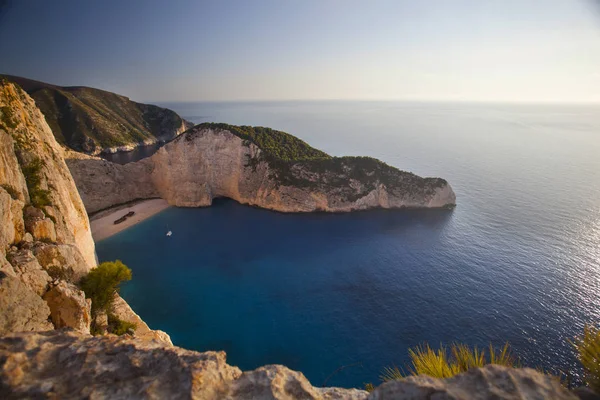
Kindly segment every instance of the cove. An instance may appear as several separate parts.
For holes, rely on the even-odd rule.
[[[514,322],[526,323],[531,316],[524,304],[526,297],[518,285],[498,286],[506,271],[489,268],[485,274],[478,274],[479,284],[473,282],[473,268],[481,269],[477,259],[466,259],[468,242],[458,246],[452,227],[454,210],[379,210],[346,214],[283,214],[240,205],[230,200],[219,199],[209,208],[171,208],[119,234],[97,243],[100,261],[122,259],[133,271],[133,280],[123,287],[122,295],[151,327],[169,332],[175,345],[200,351],[226,350],[229,363],[245,370],[276,363],[303,372],[315,386],[325,384],[346,387],[362,387],[365,382],[377,382],[382,367],[407,363],[407,349],[424,341],[434,344],[458,340],[466,343],[484,345],[490,341],[498,345],[509,339],[519,353],[527,355],[529,345]],[[350,365],[330,377],[339,367]],[[174,236],[164,235],[170,229]]]

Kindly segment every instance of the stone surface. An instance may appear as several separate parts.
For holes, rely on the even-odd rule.
[[[368,398],[374,400],[397,399],[470,399],[474,400],[497,399],[533,399],[577,400],[576,396],[561,385],[557,379],[528,368],[518,369],[513,369],[495,365],[489,365],[483,368],[474,369],[460,375],[444,380],[437,379],[425,376],[410,377],[400,381],[391,382],[381,385]]]
[[[57,236],[54,224],[48,217],[44,219],[36,219],[26,220],[25,225],[27,230],[33,237],[36,240],[56,242]]]
[[[38,261],[30,250],[18,250],[18,251],[8,253],[7,257],[12,266],[17,277],[31,290],[41,296],[47,291],[48,285],[52,280],[48,273],[42,268]]]
[[[33,398],[47,396],[52,398],[163,399],[298,399],[403,400],[458,399],[531,400],[576,400],[576,396],[563,387],[555,378],[543,375],[532,369],[512,369],[494,365],[472,370],[456,377],[444,380],[421,376],[383,384],[371,393],[357,389],[323,388],[313,387],[303,374],[279,365],[271,365],[244,372],[227,364],[225,352],[194,352],[156,342],[111,335],[94,337],[71,331],[56,331],[14,334],[0,339],[0,399]]]
[[[366,399],[366,392],[355,390],[328,390],[313,388],[303,375],[281,366],[268,366],[242,374],[240,370],[227,364],[225,352],[209,352],[199,353],[161,344],[157,342],[113,336],[92,337],[64,331],[55,331],[46,333],[13,335],[0,339],[0,398],[11,399],[48,395],[58,398],[91,398],[132,399],[145,398],[168,399]]]
[[[92,212],[136,199],[160,196],[172,205],[187,207],[209,206],[216,197],[228,197],[241,203],[284,212],[303,212],[320,211],[343,212],[373,208],[442,207],[454,205],[457,199],[448,182],[438,178],[421,178],[413,174],[397,170],[380,162],[354,159],[337,159],[326,163],[332,169],[323,169],[307,160],[284,165],[285,172],[281,172],[282,167],[263,155],[261,149],[226,130],[196,126],[165,145],[150,158],[122,166],[87,157],[77,156],[68,163],[88,211]],[[362,181],[354,176],[363,176]]]
[[[144,159],[140,161],[123,165],[115,164],[100,158],[88,156],[71,152],[67,161],[69,167],[72,173],[87,211],[91,214],[109,207],[130,202],[139,199],[158,198],[159,194],[152,181],[151,176],[153,165],[150,159]]]
[[[90,334],[91,312],[91,300],[85,298],[85,293],[73,285],[62,281],[57,285],[50,289],[43,297],[47,304],[50,310],[51,320],[56,328],[70,327],[80,332]]]
[[[3,250],[7,248],[12,244],[19,242],[25,233],[25,228],[23,218],[23,211],[24,202],[17,199],[13,199],[9,193],[4,188],[0,187],[0,250]],[[0,135],[2,134],[0,130]]]
[[[17,278],[9,276],[0,271],[0,335],[5,335],[12,332],[35,331],[41,331],[54,329],[54,326],[50,323],[48,319],[50,311],[47,305],[40,297],[40,296],[31,290]]]
[[[7,126],[6,120],[1,127],[2,142],[0,163],[5,164],[11,173],[0,173],[0,180],[12,178],[16,179],[12,185],[16,186],[19,193],[27,193],[24,187],[24,174],[18,172],[25,166],[37,160],[40,166],[38,173],[40,190],[47,190],[50,204],[54,211],[55,223],[49,219],[41,224],[40,229],[50,230],[50,224],[53,224],[57,242],[77,245],[90,269],[96,265],[95,248],[89,227],[88,217],[64,158],[64,150],[56,141],[44,117],[31,97],[16,85],[4,81],[0,83],[0,108],[9,114]],[[3,215],[5,210],[3,197],[0,193]],[[3,144],[7,142],[17,145],[10,146]],[[29,201],[28,195],[25,201]]]
[[[0,251],[0,273],[4,273],[4,274],[9,276],[16,277],[16,274],[12,266],[6,259],[4,255]]]
[[[136,324],[134,336],[141,339],[156,341],[169,346],[173,345],[171,340],[168,334],[159,330],[151,330],[148,326],[131,308],[127,302],[118,295],[116,295],[112,311],[119,319]]]
[[[76,283],[88,273],[89,269],[78,248],[72,245],[66,244],[59,245],[47,244],[40,244],[33,248],[33,253],[42,267],[49,272],[51,276],[60,278],[72,282]]]

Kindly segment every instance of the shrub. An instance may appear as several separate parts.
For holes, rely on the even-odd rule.
[[[326,159],[331,158],[328,154],[312,147],[300,139],[287,133],[264,127],[237,126],[221,123],[204,123],[199,126],[206,128],[227,130],[233,134],[241,138],[244,146],[248,146],[253,143],[273,157],[280,160],[291,161],[319,159]]]
[[[26,181],[31,201],[31,202],[35,207],[40,208],[51,204],[49,196],[50,192],[47,190],[41,188],[41,176],[43,163],[40,158],[35,158],[26,165],[21,168]]]
[[[520,366],[518,360],[513,356],[508,342],[497,352],[490,343],[489,349],[489,361],[486,356],[486,352],[475,347],[471,349],[469,346],[462,344],[451,344],[449,357],[446,347],[442,346],[436,351],[426,344],[408,350],[412,365],[408,368],[411,375],[426,375],[437,378],[448,378],[466,371],[472,368],[482,367],[488,364],[497,364],[512,367],[516,367]],[[386,367],[382,372],[380,377],[383,382],[401,379],[407,376],[397,367]]]
[[[86,298],[92,299],[92,316],[95,318],[99,311],[110,312],[113,304],[115,295],[118,293],[120,284],[125,281],[131,280],[131,270],[119,260],[112,262],[106,262],[102,263],[92,270],[81,280],[80,285],[81,289],[85,292]]]
[[[108,330],[109,332],[120,336],[128,333],[135,330],[138,326],[134,323],[133,323],[119,319],[115,314],[109,313],[108,316]]]
[[[590,388],[600,394],[600,329],[595,327],[585,325],[583,334],[572,342],[577,351],[578,358],[584,369],[584,377],[585,381]]]

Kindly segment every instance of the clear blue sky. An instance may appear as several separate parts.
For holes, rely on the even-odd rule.
[[[392,0],[388,1],[314,0],[249,0],[179,1],[127,0],[13,0],[0,16],[0,72],[18,75],[62,85],[86,85],[120,93],[140,101],[169,101],[266,99],[385,99],[539,101],[600,101],[600,8],[594,0]]]

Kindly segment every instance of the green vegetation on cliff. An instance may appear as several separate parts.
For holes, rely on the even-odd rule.
[[[169,140],[176,136],[178,130],[192,126],[174,112],[157,106],[133,102],[126,97],[102,90],[85,87],[62,87],[13,76],[5,76],[6,79],[20,85],[34,100],[44,115],[58,142],[75,150],[90,153],[97,153],[102,149],[127,145],[134,145],[144,141]]]
[[[136,328],[135,324],[120,319],[112,313],[115,297],[118,293],[122,282],[131,280],[132,275],[130,269],[119,260],[112,262],[104,262],[93,269],[80,281],[80,287],[84,292],[86,297],[92,300],[91,310],[92,314],[92,324],[91,331],[95,334],[101,330],[98,326],[97,317],[101,314],[107,314],[108,330],[112,334],[122,335]]]
[[[295,161],[333,158],[324,152],[314,148],[298,138],[290,134],[264,127],[238,126],[221,123],[203,123],[198,127],[202,128],[219,129],[226,130],[241,138],[254,144],[273,157],[279,160],[286,161]]]
[[[31,202],[31,204],[37,208],[43,208],[43,207],[51,204],[50,199],[50,191],[41,188],[42,175],[41,177],[43,163],[40,158],[35,158],[31,161],[21,167],[22,172],[25,178]]]
[[[336,187],[345,192],[344,197],[351,201],[359,199],[377,188],[377,185],[382,184],[388,188],[400,188],[408,193],[425,192],[432,195],[436,188],[443,187],[447,182],[440,178],[422,178],[414,174],[399,170],[375,158],[350,156],[342,157],[333,157],[322,151],[314,148],[305,142],[290,134],[264,127],[236,126],[223,123],[202,123],[195,128],[200,132],[203,128],[217,130],[226,130],[243,139],[245,144],[254,144],[262,150],[260,155],[248,158],[246,166],[256,169],[264,161],[268,163],[270,171],[276,179],[279,185],[317,189],[321,187]],[[360,190],[356,190],[348,186],[352,180],[361,184]],[[193,140],[193,130],[186,135],[185,140]]]

